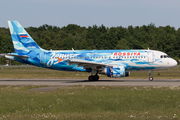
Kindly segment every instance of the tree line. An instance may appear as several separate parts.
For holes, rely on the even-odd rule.
[[[103,25],[99,26],[93,25],[95,26],[84,27],[74,24],[70,24],[61,28],[56,26],[53,26],[45,24],[39,27],[31,27],[25,28],[26,30],[36,42],[39,46],[45,49],[50,50],[50,49],[55,50],[68,50],[73,48],[76,50],[80,50],[84,49],[88,50],[95,49],[99,50],[104,49],[145,49],[149,48],[150,49],[162,51],[166,53],[171,57],[177,60],[180,58],[180,27],[177,31],[174,27],[168,26],[164,26],[157,27],[152,23],[148,25],[138,26],[129,26],[126,28],[121,26],[108,28]],[[7,53],[14,52],[14,48],[12,42],[9,30],[8,28],[0,28],[0,53]]]

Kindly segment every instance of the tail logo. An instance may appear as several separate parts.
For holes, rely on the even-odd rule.
[[[29,36],[25,33],[19,33],[20,37],[23,38],[27,38]]]

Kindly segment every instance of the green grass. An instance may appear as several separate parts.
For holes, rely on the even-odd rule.
[[[34,67],[0,67],[0,79],[3,78],[21,79],[33,79],[37,78],[42,79],[55,78],[53,79],[66,78],[72,78],[81,79],[79,78],[87,79],[90,74],[91,76],[91,73],[83,72],[67,72],[54,70],[42,68]],[[180,67],[176,67],[168,70],[154,71],[153,70],[152,74],[155,79],[179,79],[180,77]],[[148,79],[148,71],[132,71],[129,77],[119,78],[117,79],[135,79],[133,78],[137,79],[139,78],[144,79]],[[102,78],[104,79],[109,78],[105,75],[99,75],[102,80]]]
[[[115,119],[119,120],[127,120],[131,119],[142,120],[146,119],[153,120],[157,119],[166,120],[175,119],[173,120],[178,120],[180,115],[180,87],[128,87],[106,86],[77,86],[61,87],[57,89],[49,91],[29,91],[29,89],[40,87],[43,86],[0,86],[0,119],[26,120],[33,119],[46,119],[50,120],[61,119],[73,119],[78,120],[82,119],[87,120],[92,120],[96,119],[105,120]]]

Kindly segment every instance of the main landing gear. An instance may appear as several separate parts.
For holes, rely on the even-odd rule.
[[[151,70],[149,70],[149,81],[153,81],[153,76],[152,78]]]
[[[88,80],[91,81],[98,81],[99,80],[99,76],[97,75],[92,75],[88,77]]]
[[[97,75],[98,73],[97,71],[95,75],[94,74],[93,76],[94,72],[93,70],[91,73],[91,76],[88,77],[88,80],[91,81],[98,81],[99,80],[99,76]]]

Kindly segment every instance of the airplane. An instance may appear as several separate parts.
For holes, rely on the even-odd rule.
[[[91,74],[88,78],[89,81],[99,81],[99,78],[98,74],[103,74],[113,78],[118,78],[130,76],[130,71],[141,71],[145,70],[149,71],[149,80],[152,81],[153,77],[151,73],[154,70],[160,70],[169,69],[175,67],[177,64],[176,60],[171,58],[165,53],[160,51],[147,49],[147,50],[141,49],[143,50],[74,50],[72,47],[72,50],[46,50],[40,47],[32,38],[20,24],[18,21],[8,21],[8,23],[12,40],[14,46],[15,52],[11,53],[4,54],[0,55],[8,59],[17,61],[22,63],[29,64],[40,67],[58,70],[67,71],[74,71],[91,72]]]

